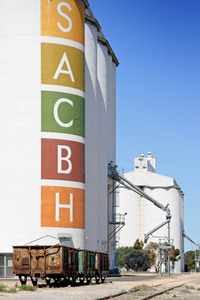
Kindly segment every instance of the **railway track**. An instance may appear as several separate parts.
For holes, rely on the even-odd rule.
[[[124,299],[122,300],[130,299],[141,300],[154,299],[159,296],[166,294],[173,290],[175,291],[180,288],[186,286],[190,288],[193,283],[197,282],[197,283],[199,287],[200,281],[200,277],[199,275],[199,280],[197,277],[193,278],[184,278],[186,279],[180,278],[174,278],[168,279],[168,281],[157,284],[150,285],[146,284],[145,285],[143,284],[127,291],[123,291],[114,295],[100,298],[95,299],[97,300],[112,299],[119,300]],[[177,298],[180,299],[190,299],[190,298],[189,294],[185,296],[189,298]],[[193,298],[194,299],[200,299],[200,290],[198,294],[199,297]],[[144,295],[139,295],[141,293]],[[172,298],[167,298],[170,299]]]

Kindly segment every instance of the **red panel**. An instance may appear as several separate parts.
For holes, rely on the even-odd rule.
[[[61,180],[81,182],[83,183],[85,182],[84,165],[84,144],[78,142],[62,140],[52,139],[42,139],[41,144],[42,149],[41,150],[42,155],[41,160],[41,178],[44,179]]]

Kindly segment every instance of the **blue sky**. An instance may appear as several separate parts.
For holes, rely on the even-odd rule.
[[[140,156],[141,153],[147,154],[148,151],[152,151],[152,155],[157,157],[157,172],[161,174],[175,178],[185,194],[185,230],[188,236],[193,239],[196,243],[200,243],[200,198],[199,194],[200,180],[200,62],[200,0],[195,0],[89,0],[91,9],[99,22],[105,35],[112,47],[120,63],[117,72],[117,164],[127,172],[133,170],[134,157]],[[193,245],[185,239],[185,250],[194,249]]]

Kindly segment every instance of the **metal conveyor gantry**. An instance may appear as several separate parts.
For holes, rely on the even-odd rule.
[[[144,242],[147,243],[147,241],[150,235],[166,224],[168,224],[168,245],[166,246],[166,250],[167,248],[169,253],[168,258],[168,273],[170,277],[170,247],[171,249],[170,240],[170,224],[171,216],[169,207],[169,203],[165,206],[147,194],[141,189],[135,185],[127,179],[117,171],[117,165],[113,166],[113,162],[111,161],[108,165],[108,176],[114,180],[118,182],[128,189],[131,190],[151,202],[160,209],[167,213],[166,218],[166,220],[159,225],[157,226],[146,234],[144,234]]]

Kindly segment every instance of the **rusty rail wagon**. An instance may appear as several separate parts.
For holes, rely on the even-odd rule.
[[[100,280],[104,283],[105,278],[108,274],[109,265],[108,260],[108,254],[99,252],[84,250],[63,246],[59,244],[49,246],[13,246],[13,273],[19,277],[21,284],[26,284],[28,276],[30,277],[33,285],[37,287],[38,279],[44,279],[47,285],[63,286],[74,285],[77,279],[83,284],[85,280],[88,284],[92,278],[95,278],[97,284]]]

